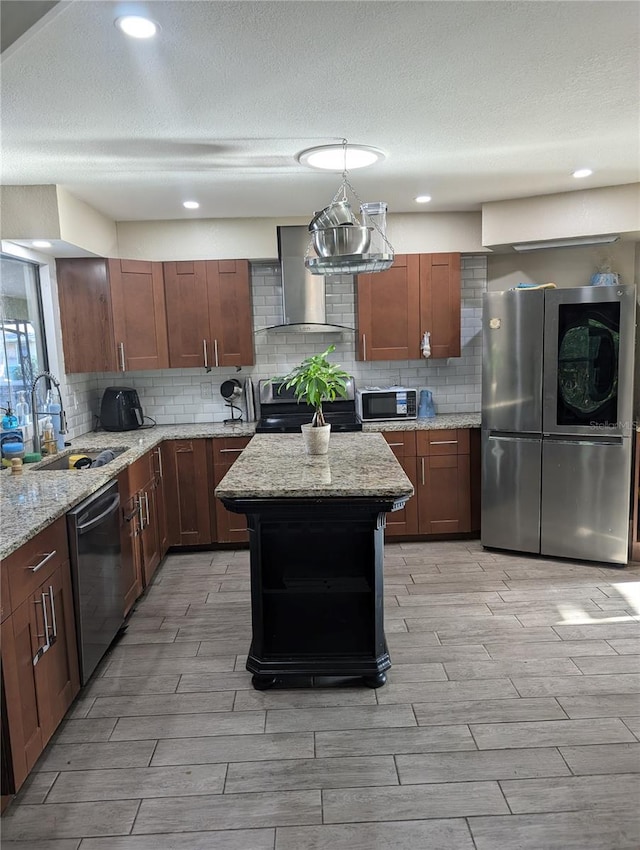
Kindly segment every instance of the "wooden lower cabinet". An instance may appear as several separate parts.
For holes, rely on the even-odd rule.
[[[3,795],[17,791],[64,716],[80,688],[72,588],[65,531],[63,547],[60,531],[66,528],[62,518],[4,561],[2,569],[8,571],[13,609],[2,623],[2,675],[4,704],[3,721],[3,741],[8,739],[13,788],[2,790]],[[26,595],[19,592],[21,587],[26,589]]]
[[[479,451],[471,451],[480,435],[468,429],[410,431],[382,433],[414,486],[415,493],[402,510],[387,514],[386,537],[415,536],[436,536],[467,533],[479,530]]]
[[[416,432],[418,493],[418,533],[428,535],[437,534],[467,533],[471,531],[471,493],[469,451],[469,431],[465,429],[448,429],[444,430],[429,430]]]
[[[219,499],[215,499],[215,542],[229,543],[238,542],[244,543],[249,541],[249,534],[245,515],[230,512],[223,506]],[[215,488],[250,441],[250,437],[228,437],[226,438],[214,438],[213,443],[213,484]]]
[[[128,470],[124,470],[118,477],[120,500],[120,533],[122,562],[122,584],[124,599],[124,613],[126,617],[135,602],[142,593],[143,587],[141,554],[139,544],[140,516],[139,505],[137,494],[130,493]]]
[[[212,530],[210,502],[210,464],[208,453],[209,440],[203,439],[165,441],[163,445],[162,459],[168,540],[170,546],[204,545],[213,542]]]
[[[414,487],[414,496],[406,502],[404,509],[386,514],[386,528],[385,533],[387,537],[414,535],[418,533],[418,513],[416,444],[415,431],[391,431],[382,433]]]

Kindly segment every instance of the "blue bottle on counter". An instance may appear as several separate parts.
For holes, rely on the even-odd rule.
[[[433,418],[436,414],[433,400],[432,391],[426,389],[420,390],[420,398],[418,412],[418,418]]]

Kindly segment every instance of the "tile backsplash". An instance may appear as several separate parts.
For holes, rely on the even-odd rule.
[[[422,360],[361,362],[355,360],[355,331],[346,331],[341,334],[307,334],[275,333],[263,329],[283,322],[280,269],[278,264],[264,263],[251,265],[256,364],[239,370],[222,368],[206,373],[204,369],[174,369],[139,372],[67,375],[67,407],[71,437],[84,433],[94,426],[103,389],[114,384],[137,388],[145,414],[159,424],[221,421],[230,414],[220,394],[222,381],[235,377],[242,381],[249,375],[256,386],[259,379],[284,373],[308,354],[320,352],[332,343],[337,347],[332,359],[355,377],[357,386],[398,384],[432,389],[437,413],[480,411],[481,397],[481,297],[487,286],[487,259],[485,255],[462,255],[462,357],[445,360]],[[354,282],[351,276],[326,277],[326,313],[328,322],[351,328],[356,326]]]

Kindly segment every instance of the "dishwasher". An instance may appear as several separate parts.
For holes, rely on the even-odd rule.
[[[123,625],[124,619],[124,597],[122,584],[119,502],[118,482],[113,480],[67,513],[67,521],[75,615],[81,683],[85,684]]]

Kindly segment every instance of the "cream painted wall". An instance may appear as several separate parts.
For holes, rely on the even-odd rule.
[[[116,226],[115,222],[59,186],[57,186],[57,196],[61,239],[100,256],[112,257],[116,256],[118,251]]]
[[[640,231],[640,183],[488,203],[482,205],[482,244],[486,246],[509,245],[513,243],[613,233],[638,235]]]
[[[608,263],[613,271],[619,273],[623,284],[640,284],[638,277],[640,270],[636,264],[637,242],[619,242],[611,245],[548,249],[519,254],[488,254],[488,291],[509,289],[521,282],[538,284],[553,282],[560,287],[589,286],[591,277],[598,269],[600,264]]]
[[[276,227],[288,225],[308,225],[308,218],[277,219],[257,218],[253,219],[219,219],[131,222],[117,222],[119,256],[130,259],[171,260],[248,258],[254,260],[274,259],[278,257]],[[480,241],[481,233],[481,213],[418,213],[390,215],[388,221],[388,238],[397,253],[444,252],[457,251],[467,253],[477,253],[483,251]]]
[[[0,195],[0,238],[4,240],[23,239],[42,239],[55,240],[60,238],[60,225],[56,185],[14,186],[8,185],[1,188]]]

